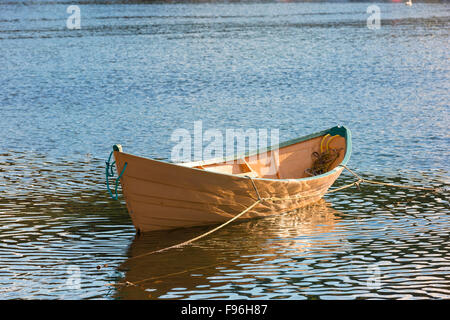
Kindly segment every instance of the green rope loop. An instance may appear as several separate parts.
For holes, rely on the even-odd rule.
[[[110,188],[109,182],[109,178],[114,176],[114,171],[113,169],[116,162],[117,161],[115,161],[111,163],[110,161],[114,151],[112,151],[109,156],[108,160],[104,163],[106,163],[105,173],[107,188],[109,194],[113,200],[118,200],[118,195],[117,191],[119,182],[127,166],[127,162],[125,162],[125,164],[121,172],[117,178],[115,180],[115,184],[114,195],[112,192]]]

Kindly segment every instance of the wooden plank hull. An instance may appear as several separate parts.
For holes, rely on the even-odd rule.
[[[238,214],[258,200],[258,193],[261,198],[296,198],[287,200],[270,200],[262,202],[240,218],[245,219],[266,216],[285,212],[309,205],[320,200],[344,169],[337,166],[345,157],[348,161],[350,134],[342,138],[341,143],[347,148],[330,172],[313,177],[276,179],[272,178],[249,178],[243,175],[229,174],[195,168],[190,165],[179,165],[140,157],[114,150],[117,172],[121,172],[126,162],[127,166],[121,179],[122,190],[127,206],[128,211],[138,232],[142,232],[223,223]],[[293,145],[305,143],[311,139],[306,140],[280,147],[280,157],[284,154],[281,150],[288,150]],[[222,163],[213,169],[220,170],[226,165]],[[280,169],[284,162],[280,159]],[[253,162],[253,166],[257,167],[257,163]],[[280,175],[281,169],[276,174]],[[287,167],[286,171],[292,170]]]

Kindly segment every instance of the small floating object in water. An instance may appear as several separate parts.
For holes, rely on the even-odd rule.
[[[349,129],[343,126],[337,126],[326,130],[282,143],[276,148],[269,148],[229,160],[221,158],[195,162],[174,164],[124,153],[120,145],[114,145],[113,150],[116,168],[120,176],[116,179],[115,197],[109,188],[108,177],[112,176],[111,154],[107,164],[106,173],[108,190],[113,198],[117,199],[117,186],[120,181],[129,214],[137,231],[142,232],[222,223],[237,216],[241,219],[260,217],[286,212],[312,204],[320,200],[342,172],[350,157],[351,151],[351,134]],[[241,211],[247,207],[246,212]]]
[[[412,0],[409,0],[405,2],[405,5],[410,6],[412,6]]]

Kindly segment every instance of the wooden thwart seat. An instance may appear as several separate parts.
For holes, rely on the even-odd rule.
[[[240,167],[243,172],[241,173],[235,174],[238,176],[248,176],[254,178],[255,178],[259,177],[258,173],[252,169],[250,165],[244,158],[241,159],[242,163],[241,162]]]

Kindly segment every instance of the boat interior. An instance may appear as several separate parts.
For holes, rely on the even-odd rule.
[[[309,177],[327,172],[333,169],[343,161],[346,151],[346,139],[339,135],[331,135],[328,133],[309,139],[297,142],[281,144],[279,148],[265,152],[239,157],[229,161],[215,162],[207,161],[187,163],[183,165],[198,169],[227,174],[257,178],[284,179],[296,179]]]

